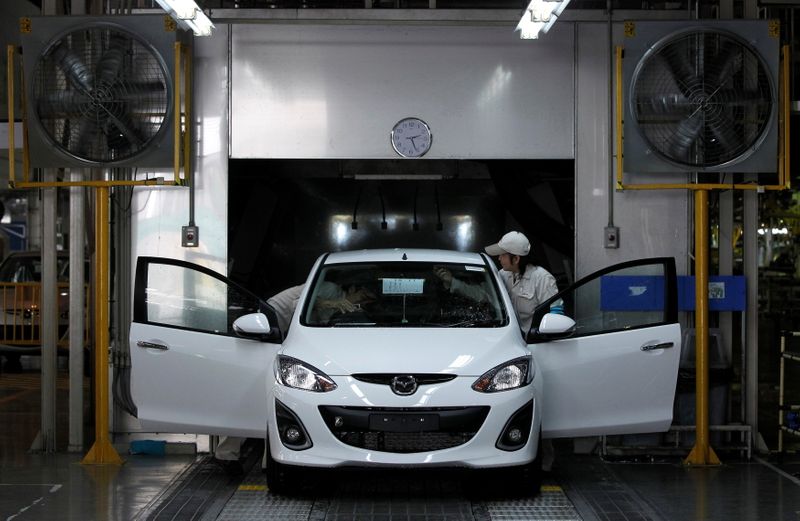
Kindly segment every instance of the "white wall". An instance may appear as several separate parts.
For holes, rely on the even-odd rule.
[[[242,24],[233,26],[232,93],[232,156],[238,158],[398,158],[390,145],[389,134],[393,124],[407,116],[421,117],[432,128],[433,144],[425,158],[489,159],[494,158],[572,158],[573,62],[573,24],[559,24],[541,41],[521,41],[510,26],[348,25],[272,25]]]

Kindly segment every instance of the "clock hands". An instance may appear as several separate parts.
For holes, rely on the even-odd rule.
[[[419,138],[420,137],[419,133],[418,135],[412,136],[408,136],[405,138],[411,140],[413,146],[415,151],[417,150],[417,147],[414,140],[415,138]]]

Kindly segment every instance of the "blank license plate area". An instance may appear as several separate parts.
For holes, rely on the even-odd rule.
[[[374,431],[397,432],[409,432],[432,431],[438,430],[439,426],[439,417],[435,414],[413,414],[391,413],[383,414],[371,414],[369,418],[369,428]]]

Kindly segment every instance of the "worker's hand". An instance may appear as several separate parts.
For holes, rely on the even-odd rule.
[[[441,267],[434,267],[433,271],[435,275],[439,277],[442,281],[445,288],[448,289],[450,288],[453,278],[453,276],[451,272],[445,268]]]
[[[351,312],[357,309],[357,305],[351,302],[346,298],[340,298],[342,299],[326,300],[320,300],[318,303],[318,307],[321,309],[332,309],[337,311],[341,313],[346,313]]]

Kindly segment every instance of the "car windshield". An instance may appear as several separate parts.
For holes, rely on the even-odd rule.
[[[322,267],[309,292],[300,318],[303,325],[315,327],[470,327],[477,328],[500,327],[508,325],[508,318],[494,278],[485,265],[457,264],[421,262],[378,262],[380,263],[336,264]]]

